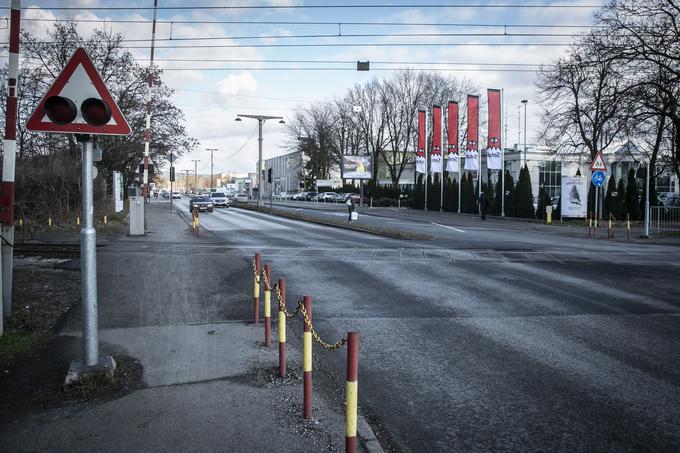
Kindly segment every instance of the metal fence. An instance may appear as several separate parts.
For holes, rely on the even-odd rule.
[[[650,209],[650,229],[654,230],[658,233],[673,231],[680,231],[680,207],[674,206],[665,207],[663,206],[652,206]]]

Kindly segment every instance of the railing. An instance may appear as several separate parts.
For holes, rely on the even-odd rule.
[[[654,230],[658,233],[673,231],[680,231],[680,207],[676,206],[652,206],[650,209],[650,229]]]

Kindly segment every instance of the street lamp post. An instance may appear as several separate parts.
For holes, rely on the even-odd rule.
[[[257,115],[238,114],[235,121],[242,121],[242,118],[249,118],[257,120],[259,133],[258,138],[258,166],[257,170],[258,192],[258,197],[257,206],[259,207],[263,206],[262,187],[262,144],[263,140],[262,133],[262,128],[264,121],[272,119],[279,119],[280,125],[285,123],[282,117],[277,116]]]
[[[213,177],[213,152],[218,150],[215,148],[208,148],[207,151],[210,151],[210,177],[210,187],[211,191],[214,186]]]
[[[196,190],[197,186],[197,163],[201,160],[195,159],[191,161],[193,161],[195,166],[194,173],[194,191]]]
[[[526,167],[527,163],[527,106],[528,100],[525,99],[521,101],[524,106],[524,164]]]

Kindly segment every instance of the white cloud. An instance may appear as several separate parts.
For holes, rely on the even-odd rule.
[[[245,72],[238,74],[230,74],[224,79],[217,83],[219,93],[224,96],[253,93],[257,91],[257,83],[251,72]]]

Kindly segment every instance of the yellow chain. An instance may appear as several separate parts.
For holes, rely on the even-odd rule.
[[[304,307],[304,301],[298,301],[297,308],[293,313],[289,313],[283,303],[282,296],[278,282],[275,287],[279,308],[279,310],[283,311],[288,319],[294,319],[298,313],[301,312],[303,316],[305,325],[308,327],[315,341],[323,348],[329,350],[338,350],[346,344],[347,340],[343,338],[333,344],[323,341],[315,330]],[[267,284],[266,280],[264,284]]]
[[[265,290],[271,291],[271,286],[270,281],[264,269],[262,269],[261,275],[265,285]]]
[[[278,283],[275,285],[276,295],[278,302],[279,310],[284,312],[287,318],[291,319],[295,318],[300,309],[299,306],[300,302],[299,301],[298,306],[296,309],[293,313],[289,313],[283,303],[282,296]]]
[[[347,339],[343,338],[333,344],[328,343],[322,340],[313,327],[306,312],[303,302],[299,302],[298,308],[302,313],[304,320],[305,325],[308,327],[315,341],[323,348],[327,350],[336,350],[341,348],[346,344],[346,340]]]

